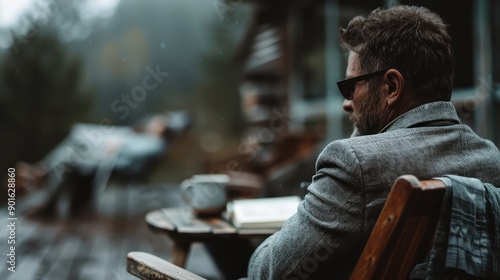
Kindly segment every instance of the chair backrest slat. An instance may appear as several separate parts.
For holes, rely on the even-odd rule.
[[[441,180],[432,180],[420,181],[412,175],[403,175],[396,180],[374,228],[350,279],[406,279],[413,268],[418,262],[423,262],[427,253],[431,248],[444,194],[445,186]]]

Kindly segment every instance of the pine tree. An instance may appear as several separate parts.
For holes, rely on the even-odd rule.
[[[82,61],[77,57],[70,55],[54,34],[38,29],[34,24],[27,33],[12,35],[13,43],[3,59],[0,71],[0,134],[0,149],[2,170],[12,166],[19,161],[35,162],[41,159],[47,154],[67,135],[72,124],[83,120],[92,103],[92,92],[85,87],[82,74]]]

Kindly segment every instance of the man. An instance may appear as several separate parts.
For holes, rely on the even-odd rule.
[[[288,220],[280,231],[264,241],[253,254],[248,267],[248,279],[345,279],[349,277],[371,232],[393,183],[402,174],[412,174],[422,180],[449,174],[473,177],[500,187],[500,152],[494,144],[477,136],[470,128],[460,123],[456,111],[450,102],[454,70],[454,62],[451,39],[447,33],[445,24],[439,16],[423,7],[398,6],[388,9],[376,9],[367,18],[355,17],[340,33],[342,45],[348,53],[347,79],[338,83],[341,92],[345,99],[343,109],[348,112],[355,126],[354,137],[330,143],[317,158],[316,172],[305,198],[298,208],[298,213]]]

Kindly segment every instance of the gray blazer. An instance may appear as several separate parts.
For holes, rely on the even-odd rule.
[[[411,174],[422,180],[449,174],[473,177],[500,187],[500,152],[493,143],[478,136],[466,125],[461,124],[453,105],[448,102],[434,102],[417,107],[400,116],[376,135],[355,137],[331,142],[318,157],[316,165],[316,172],[308,189],[308,193],[298,208],[298,212],[286,222],[281,230],[264,241],[253,254],[248,267],[248,279],[345,279],[349,277],[376,221],[392,185],[400,175]]]

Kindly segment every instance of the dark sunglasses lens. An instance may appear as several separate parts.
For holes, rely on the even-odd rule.
[[[337,83],[340,91],[344,98],[348,100],[352,100],[356,86],[356,83],[360,81],[367,80],[383,75],[388,70],[383,70],[385,71],[378,71],[373,73],[367,74],[352,78],[341,81]]]
[[[353,84],[348,81],[347,81],[339,84],[340,90],[342,94],[344,97],[345,98],[349,100],[352,99],[353,91],[354,91]]]

